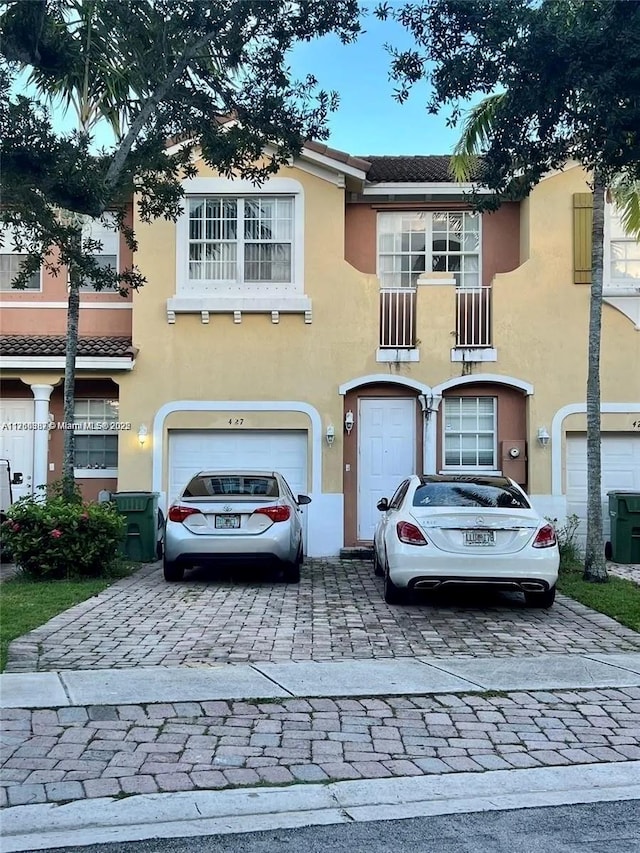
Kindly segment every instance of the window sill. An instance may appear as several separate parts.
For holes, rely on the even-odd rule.
[[[96,469],[84,469],[74,468],[74,479],[117,479],[118,475],[118,468]]]
[[[312,323],[312,302],[307,296],[244,296],[226,295],[224,296],[200,296],[196,297],[178,296],[167,300],[167,323],[174,324],[176,314],[200,314],[202,323],[208,324],[210,314],[233,314],[235,323],[241,323],[243,313],[271,314],[273,323],[278,323],[280,313],[297,314],[304,314],[305,323]]]
[[[493,347],[456,347],[451,349],[451,362],[497,362],[497,349]]]
[[[376,354],[376,362],[381,363],[416,362],[420,362],[420,350],[417,348],[378,348]]]

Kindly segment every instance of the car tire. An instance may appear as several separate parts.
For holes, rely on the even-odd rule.
[[[403,604],[406,600],[406,591],[401,588],[396,586],[391,579],[388,564],[387,564],[384,571],[384,599],[387,604]]]
[[[539,609],[547,609],[551,608],[555,600],[556,592],[556,587],[554,586],[549,589],[542,592],[525,592],[525,602],[528,607]]]
[[[374,575],[377,577],[384,577],[384,570],[382,564],[381,564],[377,554],[377,552],[374,548],[373,557],[373,565]]]
[[[606,560],[611,561],[612,559],[613,552],[612,545],[611,541],[607,541],[605,544],[604,552]]]
[[[164,559],[163,562],[163,572],[165,581],[173,583],[183,580],[184,576],[184,567],[177,562]]]
[[[301,574],[300,571],[301,565],[303,561],[303,554],[302,543],[300,543],[296,559],[293,563],[286,563],[283,572],[283,578],[286,584],[299,584]]]

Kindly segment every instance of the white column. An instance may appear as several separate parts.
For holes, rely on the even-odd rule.
[[[441,395],[433,395],[426,398],[425,422],[424,443],[424,473],[427,474],[437,473],[436,462],[437,464],[437,426],[438,420],[437,415],[442,399]]]
[[[38,495],[37,488],[47,483],[48,471],[49,413],[49,403],[51,394],[54,386],[43,384],[35,384],[30,386],[34,399],[34,423],[42,426],[34,431],[33,480],[33,493]]]

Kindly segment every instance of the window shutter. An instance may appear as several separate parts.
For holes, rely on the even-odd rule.
[[[591,257],[592,235],[593,205],[593,193],[574,193],[573,198],[574,228],[574,284],[591,284]]]

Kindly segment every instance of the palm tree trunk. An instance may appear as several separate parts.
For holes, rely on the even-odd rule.
[[[69,290],[67,316],[67,332],[64,389],[64,418],[65,428],[64,433],[63,466],[62,478],[63,482],[63,496],[68,500],[73,500],[75,493],[74,463],[75,439],[74,428],[76,358],[78,346],[78,334],[80,303],[79,291],[81,282],[77,270],[70,268],[69,273]]]
[[[594,175],[592,240],[592,274],[588,346],[588,371],[586,397],[587,411],[587,531],[584,579],[593,582],[604,582],[608,579],[604,554],[603,524],[601,486],[601,412],[600,361],[603,278],[604,210],[606,185],[597,171]]]

